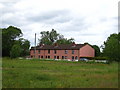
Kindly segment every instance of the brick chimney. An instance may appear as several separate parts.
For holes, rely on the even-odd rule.
[[[74,41],[72,44],[72,47],[75,47],[76,45]]]
[[[54,46],[57,47],[58,47],[58,43],[54,43]]]

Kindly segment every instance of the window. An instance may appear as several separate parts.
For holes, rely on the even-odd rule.
[[[33,58],[33,56],[30,57]]]
[[[39,57],[40,59],[40,54]]]
[[[40,57],[43,58],[43,56]]]
[[[54,50],[54,54],[58,53],[56,52],[58,51]]]
[[[47,59],[47,56],[46,57]]]
[[[48,59],[50,59],[50,56],[48,56]]]
[[[66,49],[65,52],[66,55],[68,53]]]
[[[40,54],[40,50],[38,50],[38,54]]]
[[[65,59],[67,59],[67,56],[65,56]]]
[[[74,50],[72,50],[72,54],[74,54]]]
[[[62,59],[64,59],[64,56],[62,56]]]
[[[56,56],[54,56],[54,59],[56,59]]]
[[[76,60],[79,58],[76,56],[75,59]]]
[[[74,56],[72,56],[72,62],[74,60]]]
[[[57,59],[59,59],[59,56],[57,56]]]
[[[50,50],[48,50],[48,54],[50,54]]]

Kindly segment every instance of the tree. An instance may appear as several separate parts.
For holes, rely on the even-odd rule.
[[[13,58],[19,57],[21,52],[21,48],[19,44],[15,44],[15,46],[14,44],[10,52],[10,57]]]
[[[74,39],[72,37],[71,39],[63,38],[64,39],[60,39],[56,41],[56,43],[61,44],[70,44],[74,42]]]
[[[56,30],[52,29],[52,31],[48,32],[50,31],[44,31],[40,32],[41,36],[41,39],[38,39],[40,44],[42,44],[51,45],[55,43],[62,44],[69,44],[75,41],[74,40],[73,38],[70,39],[64,38],[64,36],[58,33],[57,32]]]
[[[15,58],[21,56],[25,56],[29,54],[29,51],[30,43],[27,39],[21,38],[23,34],[22,33],[21,29],[20,29],[16,27],[10,26],[7,28],[0,29],[1,31],[2,29],[2,56],[10,56],[11,58]]]
[[[24,39],[21,40],[22,46],[21,44],[22,51],[21,56],[25,56],[29,55],[29,51],[30,43],[28,40]]]
[[[19,45],[21,49],[21,51],[19,56],[25,56],[29,55],[29,51],[30,43],[27,39],[21,38],[20,39],[15,41],[14,44],[15,45]]]
[[[113,60],[118,61],[120,61],[120,51],[119,53],[120,49],[120,33],[118,34],[114,34],[116,33],[112,34],[111,34],[104,43],[103,54],[103,55],[108,57],[109,59],[113,61]]]
[[[49,38],[52,43],[53,43],[58,40],[58,37],[59,35],[56,30],[52,29],[52,30],[49,34]]]
[[[41,35],[41,39],[39,39],[40,43],[45,43],[43,44],[51,45],[52,43],[56,43],[55,42],[58,38],[59,35],[53,28],[51,32],[48,31],[44,31],[40,33]]]
[[[100,55],[100,48],[96,45],[92,45],[92,46],[95,50],[95,57],[101,56]]]
[[[10,51],[14,43],[14,42],[16,39],[21,37],[22,35],[22,33],[20,29],[16,27],[10,26],[7,28],[3,28],[2,31],[2,56],[10,56]]]

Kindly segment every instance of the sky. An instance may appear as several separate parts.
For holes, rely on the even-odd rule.
[[[62,34],[66,38],[71,39],[69,38],[74,38],[76,43],[78,44],[82,44],[86,42],[90,43],[92,45],[98,45],[99,47],[104,43],[102,42],[106,41],[109,36],[114,33],[118,33],[118,1],[120,0],[0,0],[0,28],[6,28],[11,25],[17,27],[21,29],[23,33],[23,38],[30,40],[31,46],[35,46],[34,45],[35,32],[37,35],[37,39],[40,38],[40,32],[43,31],[50,31],[54,28],[58,33]]]

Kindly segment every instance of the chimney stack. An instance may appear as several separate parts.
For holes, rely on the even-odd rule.
[[[74,41],[72,44],[72,47],[75,47],[76,45]]]
[[[57,47],[58,45],[58,43],[54,43],[54,46]]]

